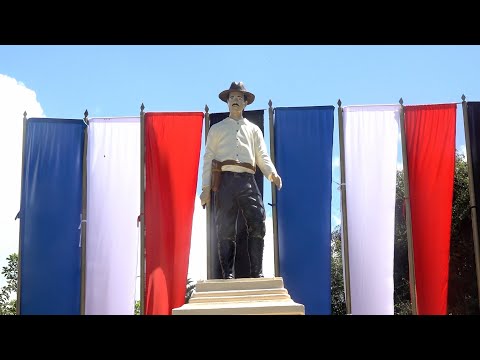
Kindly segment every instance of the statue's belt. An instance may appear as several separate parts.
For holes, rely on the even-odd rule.
[[[212,167],[211,190],[214,192],[218,191],[221,182],[221,178],[222,166],[227,165],[232,165],[244,167],[254,171],[255,173],[256,169],[255,166],[252,165],[248,163],[241,162],[234,160],[226,160],[222,162],[214,159],[212,161]]]
[[[226,160],[222,162],[216,161],[218,160],[213,160],[213,162],[217,162],[216,166],[212,166],[212,171],[223,171],[221,170],[224,165],[232,165],[244,167],[253,171],[256,172],[256,167],[252,165],[249,163],[241,162],[234,160]]]

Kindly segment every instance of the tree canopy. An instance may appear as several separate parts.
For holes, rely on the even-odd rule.
[[[454,189],[452,209],[452,218],[450,248],[449,275],[447,307],[448,314],[480,314],[478,296],[474,248],[469,196],[468,165],[464,155],[457,152],[455,160]],[[406,223],[404,213],[404,171],[397,171],[396,186],[394,249],[394,313],[398,315],[406,315],[411,314],[407,234]],[[340,226],[332,232],[332,314],[346,314],[344,292]]]
[[[18,272],[17,268],[18,264],[18,254],[11,254],[7,259],[7,266],[3,267],[1,273],[6,278],[7,284],[3,286],[0,292],[0,315],[16,315],[16,298],[12,298],[16,296],[18,280]]]
[[[476,270],[469,196],[468,165],[463,154],[457,152],[455,162],[454,189],[452,209],[448,294],[447,308],[448,314],[480,314],[477,285]],[[404,214],[404,178],[403,171],[397,171],[396,186],[394,249],[394,314],[399,315],[411,314],[407,237],[406,224]],[[331,311],[333,315],[346,314],[346,306],[345,302],[340,228],[338,225],[331,234]],[[0,315],[16,315],[16,295],[18,279],[18,254],[11,254],[7,259],[7,266],[3,267],[2,274],[8,283],[0,289]],[[187,304],[195,289],[195,282],[191,279],[187,279],[185,300]],[[134,313],[139,314],[140,310],[140,304],[137,300]]]

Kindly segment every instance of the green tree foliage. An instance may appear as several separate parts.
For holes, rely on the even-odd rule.
[[[456,153],[455,162],[454,191],[453,197],[450,251],[448,295],[448,314],[480,314],[479,307],[471,217],[469,200],[468,165],[464,156],[460,153]],[[397,171],[396,186],[394,250],[394,314],[399,315],[407,315],[411,313],[409,277],[407,231],[405,218],[404,191],[404,176],[403,171]],[[331,247],[332,251],[331,264],[331,314],[336,315],[346,314],[346,307],[344,293],[343,263],[341,245],[341,233],[339,225],[331,234]],[[12,254],[7,259],[9,264],[2,269],[2,274],[6,279],[7,285],[3,286],[0,293],[0,315],[16,313],[16,299],[12,299],[17,292],[18,262],[18,254]],[[195,290],[196,284],[190,277],[186,284],[185,303],[188,303]],[[135,315],[140,314],[140,303],[138,300],[135,305]]]
[[[11,254],[7,259],[8,262],[6,266],[2,268],[2,275],[6,278],[7,284],[3,286],[0,292],[0,315],[16,315],[16,299],[11,299],[16,296],[17,287],[18,271],[18,254]]]
[[[453,198],[450,252],[449,280],[448,297],[448,313],[456,315],[459,314],[480,314],[479,307],[475,261],[472,226],[470,206],[470,200],[468,176],[468,165],[463,154],[457,153],[455,164],[454,194]]]
[[[16,295],[18,280],[18,254],[11,254],[7,259],[8,263],[2,270],[2,274],[8,283],[4,286],[3,286],[0,292],[0,315],[16,315],[16,299],[11,299]],[[196,287],[196,282],[189,278],[187,281],[186,288],[185,303],[188,303]],[[140,315],[140,301],[136,301],[134,313],[136,315]]]
[[[341,231],[340,226],[337,226],[332,233],[331,240],[331,288],[331,313],[334,315],[346,315],[346,306],[344,294],[343,267],[342,261],[341,238]]]
[[[469,198],[468,177],[468,165],[464,156],[460,153],[456,153],[455,161],[454,190],[452,208],[452,215],[449,272],[448,295],[447,310],[449,314],[480,314],[479,309],[472,229]],[[397,171],[395,213],[394,258],[394,315],[407,315],[411,313],[407,231],[405,218],[404,187],[404,176],[403,171]],[[332,314],[338,314],[345,313],[340,227],[337,227],[332,233]]]
[[[399,315],[411,314],[408,272],[408,253],[406,229],[406,225],[404,215],[404,192],[403,171],[397,171],[396,188],[395,224],[394,261],[394,314]],[[344,294],[343,262],[342,258],[341,237],[341,231],[340,226],[337,226],[332,233],[331,239],[332,249],[331,274],[332,283],[331,287],[332,307],[332,314],[337,315],[341,315],[346,314],[346,306]]]
[[[455,167],[452,210],[449,269],[447,312],[451,314],[479,314],[472,229],[469,198],[468,165],[463,154],[457,152],[455,156]],[[395,263],[394,267],[395,289],[395,314],[411,314],[408,268],[408,251],[406,231],[406,224],[404,214],[404,184],[403,171],[398,171],[397,176],[397,185],[395,227]]]
[[[185,300],[185,304],[187,304],[188,303],[196,288],[196,283],[193,279],[189,278],[187,280],[186,291]]]
[[[410,291],[408,253],[407,230],[405,218],[406,211],[404,185],[405,187],[403,171],[397,171],[396,182],[395,217],[394,242],[394,314],[399,315],[409,315],[413,312],[411,310]]]
[[[196,286],[196,282],[190,278],[188,278],[187,281],[186,288],[185,303],[186,305],[189,301],[195,290]],[[141,310],[140,307],[140,301],[136,301],[135,306],[135,315],[140,315]]]

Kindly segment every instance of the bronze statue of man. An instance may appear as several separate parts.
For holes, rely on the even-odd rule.
[[[255,278],[263,277],[263,259],[265,228],[265,211],[262,197],[254,177],[257,165],[267,179],[276,185],[279,191],[282,186],[282,181],[267,151],[266,145],[260,127],[243,117],[243,111],[246,106],[252,104],[255,98],[254,94],[247,91],[242,82],[232,82],[229,89],[220,92],[219,98],[228,104],[229,116],[211,127],[207,136],[203,165],[201,202],[204,207],[211,199],[211,191],[215,191],[215,221],[218,243],[218,252],[223,278],[228,279],[234,279],[234,266],[236,250],[236,228],[237,216],[243,216],[246,222],[248,238],[248,252],[250,263],[250,277]]]

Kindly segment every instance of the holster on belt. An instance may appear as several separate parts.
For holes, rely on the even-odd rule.
[[[211,171],[211,189],[213,192],[217,192],[220,186],[221,180],[221,173],[222,163],[219,161],[214,159],[212,160]]]
[[[249,169],[255,172],[256,171],[256,167],[248,163],[239,162],[234,160],[226,160],[221,162],[217,160],[213,159],[211,169],[211,190],[214,192],[218,191],[221,181],[221,174],[223,165],[232,165],[241,166]]]

